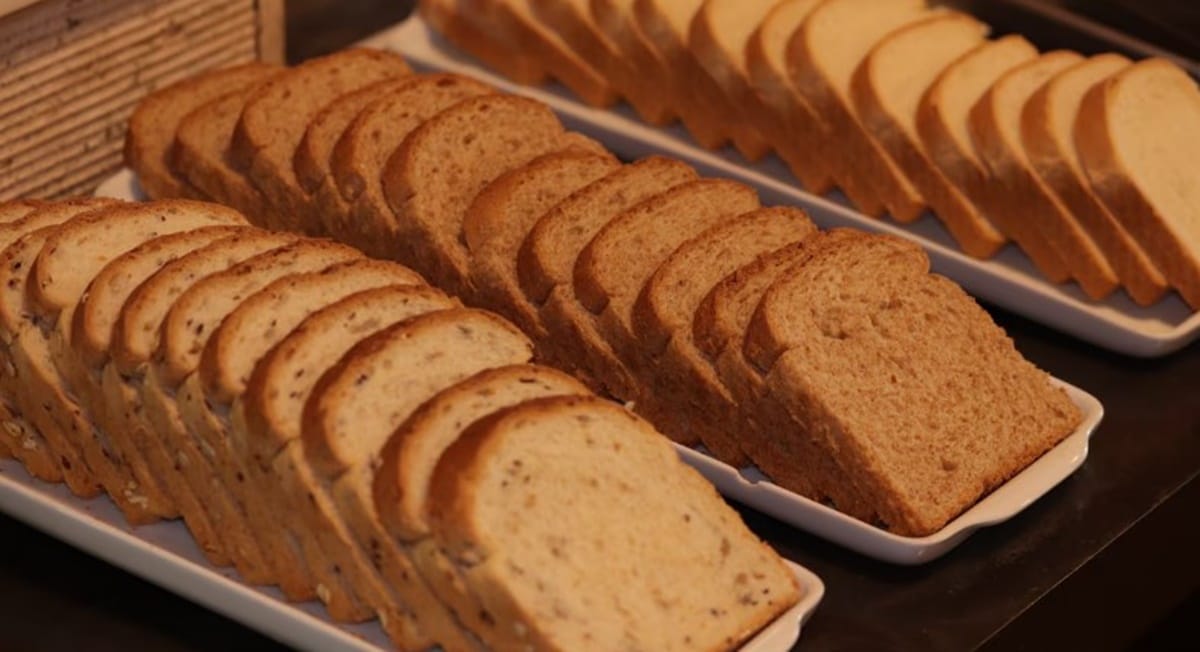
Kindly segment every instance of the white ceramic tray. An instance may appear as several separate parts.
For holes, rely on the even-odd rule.
[[[1137,306],[1122,291],[1101,302],[1090,301],[1074,283],[1058,286],[1045,281],[1022,252],[1010,245],[991,261],[979,261],[961,253],[939,222],[929,215],[910,225],[870,218],[854,210],[840,193],[823,197],[803,192],[784,165],[772,156],[759,164],[748,164],[730,149],[712,153],[697,146],[680,126],[661,128],[645,125],[624,105],[611,110],[593,109],[579,102],[561,86],[519,87],[486,69],[445,42],[415,14],[406,22],[369,38],[365,44],[397,51],[420,70],[456,72],[476,77],[498,87],[538,99],[550,105],[569,127],[594,137],[621,157],[636,158],[651,154],[663,154],[685,160],[705,174],[734,178],[757,188],[764,203],[800,205],[823,227],[845,226],[902,236],[920,243],[929,254],[934,270],[958,282],[972,295],[1099,346],[1128,355],[1152,357],[1170,354],[1200,337],[1200,313],[1194,313],[1174,294],[1148,309]]]
[[[54,537],[297,649],[327,652],[392,650],[384,634],[375,622],[351,626],[334,624],[319,603],[292,604],[285,601],[277,589],[252,587],[241,582],[234,570],[214,567],[205,560],[181,521],[172,521],[131,528],[106,496],[85,501],[72,495],[64,485],[48,484],[33,478],[15,460],[0,460],[0,511]],[[802,600],[742,647],[741,652],[783,652],[791,649],[798,639],[802,627],[821,600],[825,589],[819,578],[801,566],[788,562],[803,590]]]

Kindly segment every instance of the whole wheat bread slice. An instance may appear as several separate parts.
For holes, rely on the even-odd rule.
[[[597,31],[609,41],[619,57],[637,73],[632,83],[641,85],[643,90],[636,91],[645,96],[644,100],[632,100],[647,105],[646,113],[641,114],[644,119],[653,124],[666,124],[678,119],[678,106],[676,98],[669,92],[673,83],[671,74],[666,64],[638,24],[634,11],[634,0],[589,0],[589,14]],[[661,105],[660,121],[654,120],[655,115],[650,115],[652,103]],[[669,89],[665,94],[662,89]]]

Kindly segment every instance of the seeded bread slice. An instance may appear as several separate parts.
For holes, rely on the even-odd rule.
[[[565,131],[549,107],[533,100],[509,95],[487,95],[462,101],[439,113],[411,132],[383,170],[383,188],[398,222],[398,241],[407,251],[400,257],[438,286],[460,295],[466,287],[469,257],[461,238],[463,216],[474,196],[496,177],[537,157],[564,147]]]
[[[1020,131],[1021,112],[1031,96],[1054,75],[1081,61],[1082,57],[1075,52],[1055,51],[1016,67],[1002,76],[980,100],[969,115],[969,129],[978,154],[989,173],[989,213],[1001,228],[1012,235],[1013,239],[1027,251],[1047,246],[1057,252],[1086,294],[1095,299],[1104,298],[1118,287],[1116,272],[1096,243],[1032,167],[1025,152]]]
[[[759,123],[761,131],[807,191],[822,195],[833,187],[833,180],[826,158],[822,153],[828,145],[827,127],[804,97],[796,89],[787,70],[787,47],[790,39],[820,0],[782,0],[766,13],[747,43],[744,56],[747,73],[754,93],[747,106],[753,119]]]
[[[971,256],[985,258],[993,256],[1007,240],[981,212],[971,199],[953,184],[930,159],[917,131],[917,111],[923,94],[949,65],[982,43],[988,31],[986,25],[965,14],[947,11],[893,31],[875,46],[854,75],[850,94],[863,124],[913,182],[962,249]]]
[[[293,157],[309,123],[321,109],[343,94],[381,80],[407,75],[412,71],[398,55],[381,51],[365,49],[348,49],[323,57],[310,60],[261,86],[247,102],[233,133],[230,152],[235,168],[246,174],[274,208],[282,223],[270,226],[296,231],[310,228],[301,219],[307,195],[294,175]]]
[[[139,102],[130,119],[125,145],[125,161],[138,175],[139,183],[150,198],[159,199],[198,196],[193,186],[173,172],[168,162],[177,127],[184,116],[200,106],[227,94],[254,83],[276,68],[268,64],[254,62],[191,77],[154,92]]]
[[[481,15],[459,9],[458,0],[420,0],[417,4],[421,17],[446,39],[490,68],[523,86],[539,86],[546,81],[546,68],[532,55],[527,53],[516,43],[487,24],[486,18],[481,21]]]
[[[470,296],[476,304],[498,312],[511,320],[536,341],[547,337],[536,309],[521,290],[517,276],[518,249],[538,219],[568,196],[620,167],[619,163],[610,156],[572,150],[565,150],[537,158],[526,165],[502,174],[475,197],[463,218],[463,233],[470,256]]]
[[[395,215],[385,196],[381,175],[388,161],[412,131],[439,112],[465,99],[494,92],[486,85],[463,76],[443,74],[413,77],[364,108],[341,133],[331,154],[330,166],[335,188],[347,210],[326,213],[329,231],[340,240],[356,246],[369,254],[384,258],[397,257],[395,242],[398,226]]]
[[[531,400],[475,423],[444,454],[435,471],[429,502],[434,537],[493,620],[514,625],[498,629],[488,643],[497,649],[584,649],[733,650],[797,600],[800,594],[794,577],[772,550],[753,535],[704,479],[680,462],[675,452],[650,426],[619,407],[596,398],[556,397]],[[636,554],[613,553],[614,531]]]
[[[488,630],[498,625],[482,618],[480,605],[468,594],[455,590],[445,578],[454,574],[453,568],[431,537],[425,509],[431,480],[439,458],[469,424],[498,410],[537,397],[563,395],[588,395],[587,388],[567,374],[545,367],[530,365],[514,365],[483,371],[447,388],[428,400],[392,435],[383,451],[381,464],[373,483],[373,498],[382,522],[391,534],[404,543],[417,566],[438,596],[468,629],[486,639]]]

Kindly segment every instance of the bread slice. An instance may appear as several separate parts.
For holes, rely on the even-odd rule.
[[[823,152],[829,138],[825,124],[791,82],[787,67],[787,47],[791,37],[821,0],[780,0],[765,14],[746,44],[745,63],[748,78],[754,92],[746,107],[759,125],[759,130],[768,140],[806,190],[815,194],[824,194],[832,188],[833,182],[830,169]]]
[[[168,155],[173,143],[176,129],[183,117],[200,106],[227,94],[255,83],[276,69],[269,64],[253,62],[190,77],[152,93],[138,103],[130,119],[125,145],[125,163],[137,173],[140,185],[151,199],[197,197],[195,189],[185,180],[174,174],[168,163]]]
[[[18,221],[29,214],[44,206],[39,200],[10,200],[0,203],[0,224],[9,224]]]
[[[465,100],[439,113],[411,132],[383,170],[383,189],[398,222],[398,239],[406,248],[399,260],[410,264],[432,282],[457,295],[467,287],[468,253],[461,241],[463,215],[474,196],[496,177],[537,157],[564,147],[565,131],[549,107],[533,100],[509,95],[487,95]]]
[[[952,183],[930,159],[917,131],[917,112],[923,94],[949,65],[982,43],[988,32],[986,25],[965,14],[954,12],[945,12],[896,30],[879,42],[855,72],[851,87],[851,96],[859,116],[865,126],[913,182],[963,251],[976,258],[991,258],[1007,241],[965,193]]]
[[[394,241],[397,228],[396,218],[384,195],[382,173],[389,159],[413,130],[441,111],[463,100],[492,92],[487,85],[462,76],[442,74],[414,77],[364,108],[341,133],[331,154],[330,167],[337,191],[348,209],[342,213],[329,212],[325,215],[330,232],[341,241],[349,243],[372,255],[385,258],[396,256]]]
[[[373,481],[373,499],[381,520],[390,533],[404,544],[438,596],[467,628],[484,639],[498,624],[484,620],[479,603],[470,594],[457,591],[444,578],[455,576],[452,565],[439,549],[430,534],[426,508],[430,482],[439,458],[469,424],[498,410],[538,397],[566,395],[589,395],[587,388],[567,374],[545,367],[533,365],[513,365],[483,371],[443,390],[424,403],[390,438],[382,453],[380,466]]]
[[[1138,305],[1150,305],[1161,299],[1168,287],[1165,277],[1146,251],[1094,193],[1079,160],[1073,137],[1074,126],[1083,97],[1092,87],[1129,66],[1130,60],[1116,54],[1106,54],[1090,58],[1059,73],[1040,88],[1026,103],[1021,116],[1022,141],[1030,163],[1042,180],[1064,204],[1090,235],[1110,263],[1128,294]]]
[[[301,440],[301,412],[317,380],[357,342],[393,324],[423,313],[455,307],[455,302],[433,288],[395,285],[360,292],[314,312],[258,362],[243,394],[235,400],[231,412],[231,427],[250,457],[248,465],[275,484],[275,489],[262,494],[275,513],[293,515],[301,528],[317,541],[327,561],[333,564],[351,590],[378,614],[386,631],[394,633],[413,619],[397,614],[397,605],[417,607],[428,590],[422,589],[414,571],[410,582],[388,583],[372,563],[371,548],[356,541],[327,493],[321,486],[306,459]],[[336,605],[334,593],[329,604]]]
[[[737,433],[748,426],[740,419],[738,406],[711,363],[696,346],[692,325],[699,305],[711,288],[739,269],[772,252],[813,235],[817,229],[802,210],[787,207],[774,207],[755,210],[727,223],[715,226],[677,248],[658,268],[643,287],[633,308],[633,328],[638,335],[643,357],[643,382],[651,389],[640,400],[639,410],[663,431],[684,430],[700,440],[713,455],[738,469],[749,464],[737,442]]]
[[[758,439],[765,449],[751,456],[760,463],[772,456],[777,465],[793,459],[790,443],[809,436],[841,467],[847,479],[863,496],[871,510],[851,515],[877,521],[892,532],[908,536],[928,536],[1064,438],[1077,426],[1081,415],[1063,391],[1052,386],[1047,375],[1022,358],[1000,328],[956,284],[928,272],[928,259],[915,245],[890,237],[853,233],[814,250],[807,260],[772,284],[759,305],[746,335],[745,354],[759,369],[767,370],[768,395],[783,405],[799,427]],[[947,360],[973,360],[971,365],[946,365]]]
[[[528,401],[473,424],[444,454],[434,473],[429,505],[434,536],[494,622],[513,623],[512,628],[498,628],[487,642],[497,649],[603,649],[704,650],[735,649],[799,598],[798,585],[788,569],[769,547],[754,536],[704,479],[680,462],[674,450],[647,424],[615,405],[593,397],[552,397]],[[614,531],[627,551],[614,553]]]
[[[826,0],[813,10],[789,42],[787,54],[790,76],[797,89],[827,124],[834,140],[826,151],[834,177],[850,199],[865,213],[878,216],[885,209],[897,220],[907,222],[916,219],[925,208],[925,201],[897,164],[863,127],[850,98],[852,75],[873,47],[893,30],[923,19],[930,15],[923,0]]]
[[[295,176],[293,157],[311,119],[325,106],[345,93],[382,80],[406,75],[411,72],[404,60],[397,55],[381,51],[357,48],[344,50],[327,56],[307,61],[259,88],[247,102],[233,133],[230,152],[235,168],[246,174],[276,210],[276,216],[283,221],[271,227],[299,231],[311,226],[300,223],[307,196]]]
[[[1048,246],[1057,252],[1086,294],[1095,299],[1103,298],[1116,289],[1118,281],[1115,271],[1095,242],[1053,192],[1042,181],[1030,164],[1022,143],[1020,122],[1022,109],[1034,92],[1056,74],[1081,61],[1082,57],[1075,52],[1055,51],[1019,66],[1004,74],[980,100],[969,114],[969,129],[978,153],[988,171],[991,186],[987,195],[993,220],[1027,251]]]
[[[610,156],[572,150],[565,150],[540,157],[523,166],[502,174],[475,197],[463,218],[463,233],[470,256],[470,296],[475,304],[494,310],[508,318],[536,341],[547,337],[536,308],[522,292],[517,277],[518,248],[539,218],[574,192],[619,168],[620,164]]]
[[[515,43],[509,41],[485,24],[480,24],[479,16],[460,11],[458,7],[458,0],[419,0],[417,7],[425,21],[431,25],[435,31],[460,49],[483,62],[486,66],[523,86],[539,86],[546,81],[546,69],[534,56],[525,52]]]
[[[634,12],[634,0],[589,0],[589,14],[595,29],[609,41],[619,57],[636,72],[633,83],[642,87],[638,92],[646,99],[637,100],[631,99],[631,103],[638,102],[647,107],[641,118],[652,124],[668,124],[678,118],[678,105],[670,90],[673,86],[672,76],[665,63],[638,24]],[[660,120],[655,120],[651,107],[654,102],[661,104]]]

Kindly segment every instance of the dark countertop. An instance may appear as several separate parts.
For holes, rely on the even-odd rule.
[[[1110,354],[1003,311],[990,310],[1032,362],[1097,396],[1105,404],[1106,418],[1094,437],[1088,462],[1073,476],[1012,521],[980,531],[945,558],[918,568],[900,568],[867,560],[748,509],[741,510],[750,526],[787,556],[816,572],[826,582],[827,596],[801,637],[802,650],[913,649],[1160,649],[1178,635],[1196,645],[1197,590],[1200,585],[1200,482],[1200,398],[1200,346],[1196,345],[1165,359],[1147,362]],[[0,515],[0,650],[269,650],[281,647],[249,630]],[[289,1],[289,56],[295,60],[341,47],[405,15],[404,2],[335,3],[330,0]],[[1090,13],[1192,58],[1198,58],[1196,19],[1200,6],[1193,2],[1107,0],[1087,4]],[[1025,0],[965,1],[1001,29],[1019,29],[1034,36],[1043,47],[1086,47],[1088,37],[1071,34],[1016,6]],[[1053,1],[1049,5],[1078,7],[1081,2]]]

